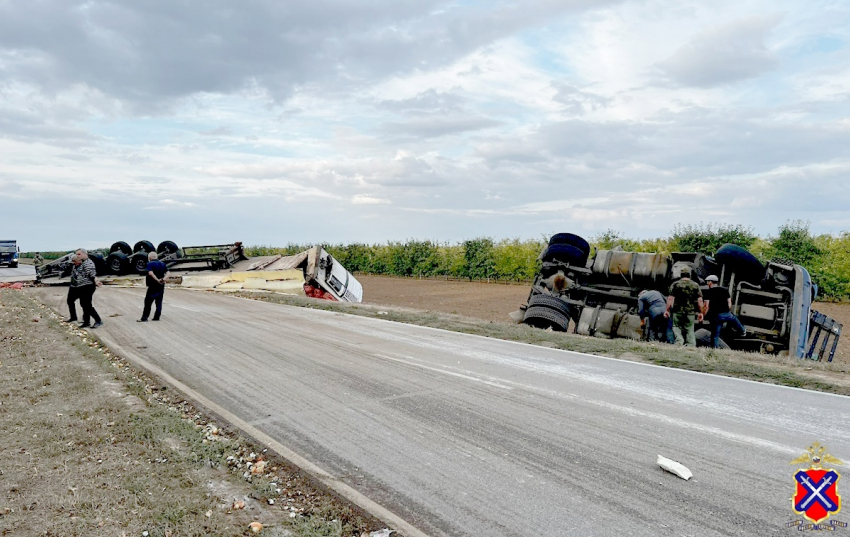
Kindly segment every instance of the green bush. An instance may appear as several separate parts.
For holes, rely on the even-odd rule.
[[[541,240],[522,240],[518,238],[504,239],[494,246],[493,253],[494,272],[497,278],[508,280],[530,280],[534,278],[539,268],[538,257],[548,242]]]
[[[697,252],[713,256],[722,245],[728,243],[737,245],[748,249],[758,238],[753,232],[751,228],[740,225],[703,223],[696,225],[676,225],[672,232],[672,240],[677,251],[684,252]]]
[[[850,298],[850,234],[812,236],[807,222],[791,221],[780,227],[778,237],[757,237],[749,227],[723,224],[677,225],[669,236],[647,239],[631,239],[612,229],[592,238],[590,242],[597,250],[621,247],[628,251],[670,253],[676,251],[693,251],[713,254],[723,243],[733,243],[747,248],[764,262],[777,257],[789,258],[807,268],[820,288],[821,299],[844,300]],[[473,279],[532,280],[539,269],[538,256],[546,245],[549,237],[534,239],[503,239],[497,242],[486,236],[453,244],[411,239],[403,242],[389,242],[385,244],[326,244],[327,250],[352,272],[405,276],[444,276]],[[284,247],[254,246],[245,249],[248,256],[291,255],[305,250],[311,246],[291,243]]]
[[[464,241],[463,245],[465,262],[463,268],[463,272],[462,276],[472,279],[483,279],[495,277],[495,258],[494,254],[495,246],[492,238],[484,237],[475,239]]]
[[[824,253],[818,246],[815,239],[811,234],[807,222],[797,220],[788,222],[780,227],[779,236],[771,241],[770,253],[775,257],[779,257],[789,259],[800,265],[807,266],[820,262]]]

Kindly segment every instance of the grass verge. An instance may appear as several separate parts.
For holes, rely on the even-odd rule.
[[[259,521],[264,527],[262,535],[284,535],[305,537],[359,535],[375,528],[375,521],[364,520],[347,506],[312,486],[298,471],[264,453],[259,447],[217,425],[179,396],[131,366],[84,332],[59,322],[56,314],[19,291],[1,290],[0,299],[0,469],[0,535],[103,535],[148,536],[253,535],[248,524]]]
[[[850,379],[847,374],[847,363],[823,363],[780,356],[724,350],[684,347],[623,339],[610,340],[541,330],[522,325],[496,323],[449,314],[360,304],[349,304],[274,293],[237,291],[229,295],[293,306],[333,311],[411,324],[583,353],[592,354],[750,380],[850,396]]]

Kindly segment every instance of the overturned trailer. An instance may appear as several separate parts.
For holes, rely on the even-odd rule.
[[[732,311],[746,327],[747,335],[743,337],[731,331],[721,332],[724,343],[733,349],[786,354],[801,358],[832,361],[843,325],[811,308],[817,291],[806,268],[784,259],[776,259],[764,265],[746,249],[730,244],[722,246],[713,257],[697,253],[676,252],[671,254],[630,252],[619,250],[597,250],[592,257],[589,242],[569,232],[553,235],[540,256],[541,267],[533,282],[527,303],[511,315],[514,321],[545,329],[567,331],[573,320],[575,333],[594,337],[641,339],[645,337],[638,315],[638,294],[644,289],[657,290],[666,296],[671,285],[686,268],[698,284],[705,289],[707,275],[718,276],[720,285],[728,288],[732,299]],[[710,340],[707,321],[697,325],[698,343],[708,344]]]
[[[106,276],[143,275],[147,273],[148,253],[157,252],[159,259],[165,263],[170,270],[192,271],[217,270],[230,268],[240,261],[247,260],[241,242],[219,245],[179,247],[174,241],[163,241],[156,247],[149,241],[143,240],[135,243],[133,247],[123,241],[114,242],[109,249],[89,251],[89,257],[94,263],[98,276]],[[39,279],[62,278],[69,276],[72,268],[72,259],[76,252],[71,252],[38,268]]]

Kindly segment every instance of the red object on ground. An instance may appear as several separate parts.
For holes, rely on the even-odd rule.
[[[21,282],[16,282],[12,283],[8,282],[0,282],[0,288],[9,288],[17,290],[21,290],[23,287],[23,283]]]

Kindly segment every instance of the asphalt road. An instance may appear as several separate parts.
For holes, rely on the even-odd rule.
[[[36,279],[35,267],[31,265],[20,264],[15,268],[11,268],[5,265],[0,268],[0,282],[32,281]]]
[[[168,290],[162,322],[139,324],[143,290],[104,288],[95,294],[95,304],[106,321],[100,336],[136,353],[431,535],[510,536],[590,535],[786,535],[793,531],[783,525],[798,518],[792,511],[794,459],[815,439],[826,445],[832,455],[850,461],[850,398],[639,364],[339,314],[238,299],[209,293]],[[658,454],[680,461],[695,474],[689,482],[664,472],[655,463]],[[40,289],[43,299],[64,311],[62,289]]]

